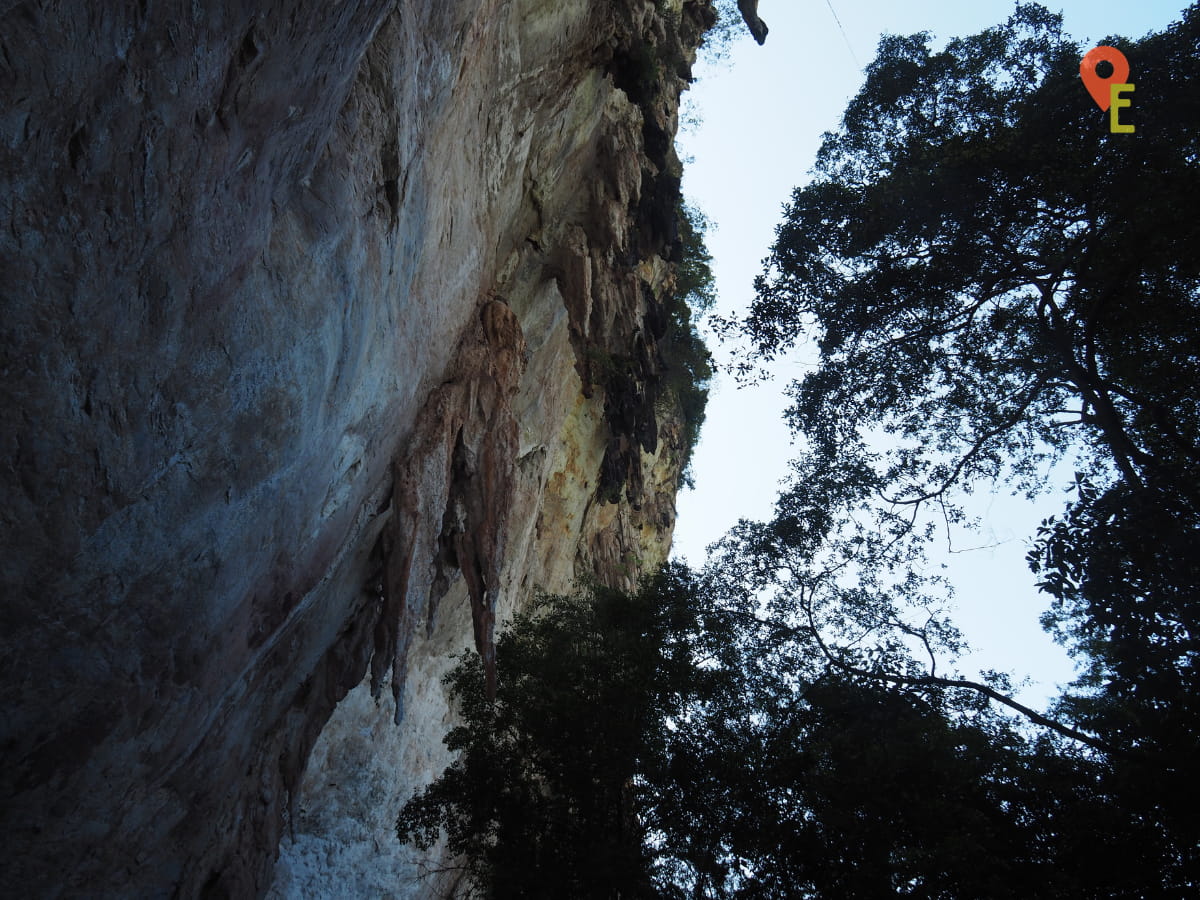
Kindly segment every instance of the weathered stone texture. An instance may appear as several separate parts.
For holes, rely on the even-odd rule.
[[[384,822],[400,796],[438,767],[446,709],[438,678],[450,651],[474,642],[486,655],[494,622],[538,586],[561,591],[581,572],[626,580],[665,554],[672,524],[678,429],[657,421],[651,389],[620,396],[593,369],[606,353],[637,360],[641,379],[655,378],[654,296],[669,279],[670,219],[679,172],[670,147],[677,95],[706,4],[570,0],[97,3],[34,1],[0,6],[0,597],[0,671],[6,699],[0,726],[0,894],[7,896],[254,896],[267,891],[280,839],[289,830],[279,891],[335,890],[346,865],[303,861],[305,851],[376,843],[380,829],[349,835],[353,821]],[[364,897],[412,865],[389,847],[377,874],[359,873]],[[356,771],[388,782],[386,802],[329,785]],[[603,469],[619,476],[613,504],[598,494]],[[400,701],[371,695],[368,671]]]

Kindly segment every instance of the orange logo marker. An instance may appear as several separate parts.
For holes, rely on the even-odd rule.
[[[1112,46],[1100,45],[1089,51],[1083,58],[1080,65],[1080,75],[1088,91],[1101,110],[1108,111],[1112,100],[1111,86],[1125,84],[1131,70],[1128,61],[1121,51]],[[1096,71],[1097,64],[1103,61],[1109,62],[1113,68],[1112,75],[1106,78],[1099,76]]]
[[[1122,123],[1120,119],[1120,110],[1131,106],[1131,101],[1120,95],[1134,91],[1135,85],[1126,82],[1130,71],[1129,63],[1121,51],[1111,46],[1101,45],[1088,52],[1083,58],[1080,65],[1080,75],[1088,91],[1101,110],[1109,111],[1111,133],[1134,133],[1135,125]],[[1106,61],[1110,63],[1113,70],[1110,76],[1102,77],[1096,71],[1098,63]]]

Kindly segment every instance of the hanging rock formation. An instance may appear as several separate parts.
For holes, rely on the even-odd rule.
[[[766,24],[758,15],[758,0],[738,0],[738,8],[743,17],[744,21],[755,40],[760,45],[764,44],[769,30]]]
[[[667,553],[685,432],[660,389],[660,296],[670,288],[679,166],[672,149],[677,103],[711,4],[689,0],[370,0],[114,4],[45,0],[0,9],[0,459],[0,661],[6,704],[0,723],[0,895],[39,897],[382,897],[429,893],[422,866],[389,836],[398,804],[446,763],[440,741],[450,715],[439,677],[468,646],[490,660],[495,627],[537,589],[564,591],[582,574],[625,585]]]

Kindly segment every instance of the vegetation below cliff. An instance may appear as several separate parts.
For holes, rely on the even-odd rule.
[[[494,704],[479,692],[480,664],[474,655],[463,659],[448,679],[464,720],[445,737],[457,760],[431,785],[407,803],[397,821],[398,838],[428,849],[446,836],[461,897],[611,898],[982,897],[1119,896],[1128,889],[1165,880],[1181,847],[1149,821],[1129,817],[1122,808],[1122,786],[1104,760],[1083,754],[1053,735],[1031,735],[972,690],[942,685],[899,688],[829,665],[812,634],[756,613],[754,598],[719,578],[669,566],[631,594],[598,587],[574,596],[542,597],[498,641],[501,688]],[[892,649],[878,664],[904,668],[903,652]]]

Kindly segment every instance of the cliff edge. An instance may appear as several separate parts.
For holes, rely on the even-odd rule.
[[[450,715],[439,676],[467,646],[488,660],[496,624],[536,590],[566,591],[580,575],[626,584],[667,554],[687,430],[664,387],[664,298],[672,288],[680,167],[673,150],[678,97],[712,10],[708,0],[525,0],[212,2],[183,10],[152,3],[47,2],[10,4],[0,15],[0,283],[2,287],[0,659],[6,701],[0,725],[0,892],[7,896],[398,896],[430,890],[420,861],[387,842],[398,804],[445,764],[440,739]]]

